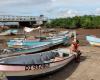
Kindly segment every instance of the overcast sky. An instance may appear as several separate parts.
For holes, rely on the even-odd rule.
[[[100,0],[0,0],[0,15],[17,15],[24,16],[22,15],[27,16],[27,15],[32,16],[38,16],[42,14],[48,17],[71,17],[77,15],[83,15],[87,14],[92,15],[100,15]]]

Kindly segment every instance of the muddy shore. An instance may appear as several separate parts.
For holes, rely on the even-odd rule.
[[[79,38],[80,44],[80,49],[82,52],[83,53],[81,57],[81,61],[80,63],[76,63],[73,61],[67,65],[62,69],[52,74],[51,74],[41,77],[30,79],[33,80],[100,80],[100,47],[94,47],[92,46],[86,41],[85,36],[88,35],[94,35],[100,38],[100,29],[77,29],[76,31],[78,35],[77,36],[78,40]],[[3,37],[3,38],[7,39],[6,38],[8,39],[9,36],[5,36],[7,37]],[[58,32],[61,30],[57,30]],[[14,37],[16,36],[11,36]],[[2,44],[1,47],[2,49]],[[1,36],[0,38],[1,40]]]
[[[67,65],[62,69],[52,74],[44,76],[45,77],[35,78],[31,79],[34,80],[100,80],[100,61],[99,63],[100,59],[100,48],[96,47],[85,46],[81,46],[80,48],[82,52],[83,53],[81,57],[81,61],[80,63],[76,63],[73,61]]]
[[[85,36],[88,35],[94,35],[100,38],[100,29],[78,29],[76,30],[77,34],[77,38],[79,39],[80,43],[80,49],[82,52],[83,53],[81,57],[81,61],[80,63],[76,63],[73,61],[67,65],[62,69],[61,70],[49,75],[47,75],[43,77],[38,78],[34,78],[31,80],[100,80],[100,47],[95,47],[90,45],[86,40]]]

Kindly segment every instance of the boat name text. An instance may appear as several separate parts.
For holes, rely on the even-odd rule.
[[[51,65],[47,64],[34,64],[36,65],[31,65],[25,66],[25,70],[29,70],[42,69],[47,68]]]

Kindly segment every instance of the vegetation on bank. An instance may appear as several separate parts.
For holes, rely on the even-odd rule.
[[[50,22],[46,23],[46,26],[49,28],[65,28],[72,29],[79,28],[92,29],[98,29],[99,28],[100,30],[100,16],[89,15],[86,15],[82,16],[77,16],[70,18],[71,17],[65,18],[59,18],[50,20]]]

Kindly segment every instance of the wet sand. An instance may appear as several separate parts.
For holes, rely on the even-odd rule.
[[[93,35],[100,38],[100,29],[76,29],[77,35],[78,40],[79,38],[80,43],[82,46],[86,46],[90,44],[86,41],[86,36],[89,35]]]

